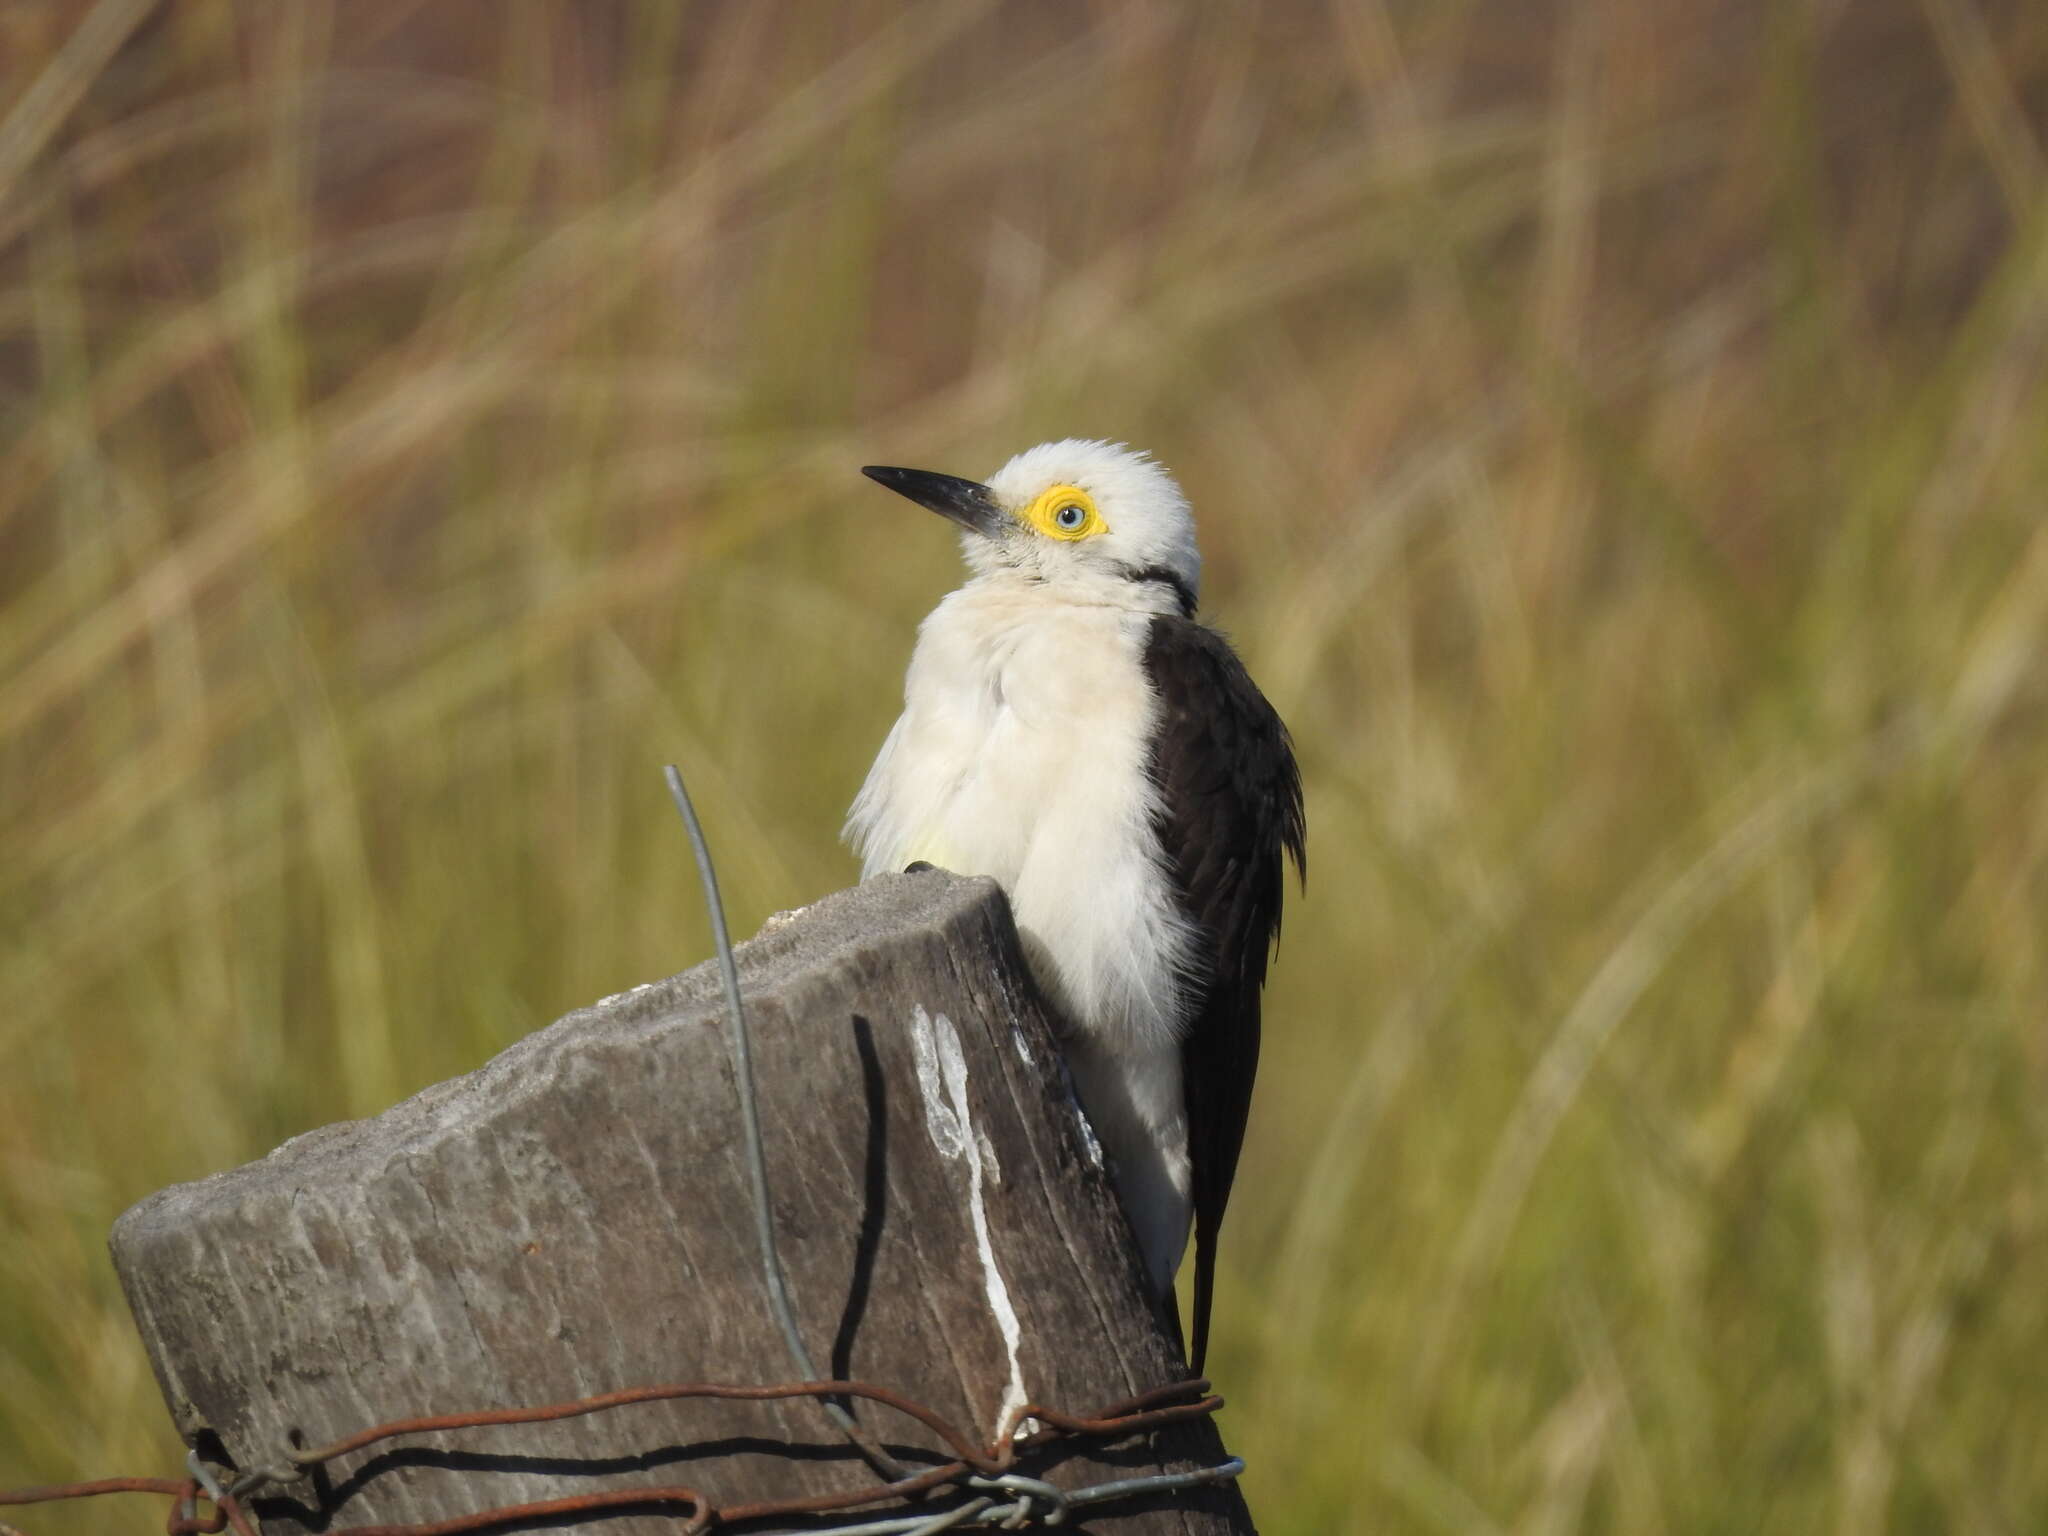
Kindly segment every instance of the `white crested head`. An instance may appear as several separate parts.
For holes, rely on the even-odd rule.
[[[1201,565],[1192,512],[1172,474],[1144,453],[1107,441],[1068,439],[1037,445],[1014,456],[989,478],[987,485],[1012,522],[1012,530],[996,539],[966,538],[968,563],[980,573],[1008,566],[1051,583],[1172,579],[1191,602],[1199,593]],[[1080,522],[1073,529],[1065,526],[1079,511]]]
[[[1080,600],[1192,612],[1198,595],[1201,565],[1191,509],[1171,474],[1144,454],[1106,441],[1068,439],[1039,445],[1014,456],[984,484],[926,471],[870,466],[868,477],[962,525],[965,558],[977,576],[990,579],[1023,578]]]

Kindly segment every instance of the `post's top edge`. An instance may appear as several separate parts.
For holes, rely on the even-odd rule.
[[[724,1006],[714,957],[678,974],[630,988],[572,1012],[526,1035],[469,1073],[431,1085],[372,1117],[326,1124],[293,1137],[258,1159],[191,1181],[170,1185],[143,1198],[116,1219],[109,1240],[118,1267],[130,1253],[238,1204],[288,1198],[298,1189],[360,1179],[404,1156],[494,1118],[548,1088],[575,1059],[594,1047],[724,1026]],[[995,881],[931,869],[879,876],[766,920],[757,934],[736,947],[735,954],[749,1010],[773,1010],[778,995],[898,946],[920,946],[1000,909],[1007,923],[1006,899]],[[677,913],[678,942],[696,942],[691,913]]]

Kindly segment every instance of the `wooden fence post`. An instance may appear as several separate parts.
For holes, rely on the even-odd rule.
[[[719,982],[711,964],[568,1015],[467,1076],[429,1089],[377,1117],[301,1135],[256,1163],[146,1198],[114,1226],[113,1257],[177,1428],[208,1455],[247,1468],[391,1418],[554,1402],[663,1381],[766,1383],[796,1378],[763,1296]],[[1008,1406],[1026,1399],[1081,1415],[1186,1374],[1144,1296],[1137,1261],[1093,1140],[1076,1112],[999,888],[935,871],[876,880],[776,920],[737,952],[752,1030],[777,1229],[796,1309],[819,1370],[898,1389],[986,1441]],[[443,1520],[493,1506],[653,1484],[690,1484],[722,1504],[847,1489],[876,1479],[814,1404],[693,1401],[639,1405],[557,1423],[413,1436],[357,1452],[257,1504],[267,1534]],[[1114,1448],[1074,1441],[1019,1469],[1068,1487],[1219,1463],[1225,1456],[1213,1424],[1175,1424]],[[1107,1502],[1072,1518],[1102,1532],[1244,1532],[1253,1528],[1233,1484]],[[928,1431],[875,1405],[855,1405],[862,1425],[889,1447],[938,1449]],[[604,1530],[674,1534],[677,1520],[646,1511],[608,1520]],[[904,1512],[900,1503],[836,1516],[847,1523]]]

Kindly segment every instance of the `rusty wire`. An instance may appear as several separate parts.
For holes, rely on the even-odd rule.
[[[209,1497],[198,1478],[170,1479],[126,1477],[50,1486],[0,1490],[0,1508],[90,1498],[120,1493],[149,1493],[169,1496],[174,1500],[165,1527],[168,1536],[190,1536],[194,1533],[219,1533],[231,1527],[239,1536],[256,1536],[255,1528],[238,1500],[223,1489],[213,1515],[202,1520],[190,1513],[196,1500]],[[0,1525],[0,1530],[24,1536],[11,1526]]]
[[[299,1469],[315,1467],[389,1439],[418,1434],[556,1421],[642,1403],[697,1398],[744,1401],[771,1401],[795,1398],[858,1397],[891,1408],[932,1430],[964,1468],[988,1477],[1009,1473],[1018,1450],[1030,1450],[1064,1437],[1120,1436],[1206,1415],[1221,1405],[1204,1380],[1195,1378],[1117,1402],[1089,1417],[1072,1416],[1042,1405],[1026,1404],[1011,1414],[1009,1424],[993,1445],[981,1447],[934,1410],[889,1389],[853,1379],[752,1386],[698,1383],[634,1388],[551,1405],[406,1418],[374,1426],[316,1448],[294,1448],[285,1453]],[[1017,1428],[1033,1419],[1044,1427],[1019,1439]]]
[[[454,1536],[520,1521],[656,1503],[690,1505],[684,1532],[701,1531],[710,1525],[839,1511],[914,1496],[952,1483],[1013,1494],[1010,1508],[1036,1500],[1051,1508],[1147,1491],[1157,1480],[1144,1477],[1072,1492],[1013,1472],[1017,1454],[1073,1438],[1119,1438],[1207,1415],[1221,1405],[1202,1380],[1180,1383],[1116,1403],[1088,1417],[1071,1416],[1044,1405],[1026,1404],[995,1443],[982,1447],[934,1410],[888,1389],[857,1381],[824,1381],[760,1386],[696,1384],[633,1389],[549,1406],[395,1420],[318,1447],[289,1453],[302,1468],[319,1465],[401,1436],[558,1420],[645,1402],[692,1398],[756,1401],[839,1396],[863,1398],[906,1415],[930,1430],[955,1454],[953,1460],[886,1481],[848,1490],[720,1506],[699,1490],[686,1487],[622,1489],[541,1502],[502,1506],[430,1525],[351,1527],[335,1536]],[[983,1494],[970,1513],[960,1506],[937,1515],[922,1512],[897,1529],[909,1531],[933,1519],[981,1514],[995,1503]],[[1235,1465],[1166,1475],[1165,1487],[1235,1475]],[[1016,1429],[1033,1419],[1043,1427],[1020,1437]]]
[[[684,1536],[721,1524],[828,1513],[909,1498],[957,1483],[975,1496],[952,1508],[835,1528],[832,1536],[944,1529],[1062,1515],[1070,1507],[1227,1480],[1242,1470],[1241,1461],[1067,1489],[1013,1472],[1018,1455],[1077,1438],[1112,1440],[1209,1415],[1222,1404],[1201,1380],[1172,1384],[1078,1417],[1036,1402],[1016,1410],[995,1442],[983,1447],[933,1409],[888,1389],[851,1380],[753,1386],[696,1384],[637,1388],[541,1407],[489,1410],[392,1420],[318,1447],[288,1451],[291,1472],[255,1472],[224,1488],[210,1473],[179,1479],[128,1478],[0,1492],[0,1506],[31,1504],[127,1492],[158,1493],[174,1500],[165,1528],[169,1536],[235,1531],[236,1536],[256,1536],[243,1501],[249,1493],[390,1439],[414,1435],[553,1421],[641,1403],[691,1398],[751,1401],[856,1397],[900,1412],[930,1430],[954,1453],[954,1459],[895,1479],[841,1491],[720,1506],[700,1489],[679,1485],[626,1488],[488,1508],[437,1522],[340,1528],[333,1536],[461,1536],[510,1524],[660,1505],[685,1506]],[[199,1500],[213,1503],[213,1514],[200,1518],[193,1507]],[[1021,1426],[1032,1421],[1041,1427],[1020,1436]]]
[[[809,1536],[921,1536],[953,1529],[1062,1523],[1071,1509],[1144,1494],[1176,1491],[1235,1479],[1245,1464],[1234,1456],[1216,1465],[1065,1488],[1014,1471],[1017,1455],[1073,1439],[1113,1440],[1210,1415],[1223,1404],[1201,1379],[1168,1384],[1081,1417],[1035,1402],[1014,1409],[984,1446],[929,1407],[883,1386],[855,1380],[819,1380],[796,1320],[776,1246],[747,1029],[731,943],[707,842],[678,770],[668,765],[665,779],[690,836],[707,902],[732,1031],[739,1108],[754,1203],[764,1291],[802,1381],[764,1385],[700,1383],[637,1387],[550,1405],[411,1417],[375,1425],[316,1448],[291,1447],[277,1463],[220,1477],[193,1451],[183,1479],[120,1478],[0,1491],[0,1508],[138,1492],[171,1497],[166,1536],[258,1536],[245,1504],[260,1490],[291,1485],[326,1463],[395,1437],[557,1421],[635,1404],[686,1399],[816,1401],[881,1479],[863,1488],[721,1506],[699,1489],[678,1485],[615,1489],[491,1508],[434,1522],[343,1528],[330,1536],[460,1536],[521,1522],[666,1506],[683,1508],[682,1536],[724,1524],[829,1513],[923,1495],[952,1484],[971,1495],[957,1505],[822,1529],[811,1526]],[[953,1455],[949,1461],[915,1471],[886,1452],[842,1404],[855,1398],[890,1409],[929,1429]],[[26,1536],[2,1521],[0,1536]]]

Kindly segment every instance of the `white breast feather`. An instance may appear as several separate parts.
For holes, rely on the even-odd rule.
[[[1147,768],[1148,743],[1158,704],[1142,666],[1149,615],[1105,606],[1068,604],[972,582],[945,599],[924,622],[906,680],[905,707],[849,813],[848,832],[870,876],[922,859],[959,873],[990,875],[1003,884],[1041,980],[1070,1023],[1109,1050],[1158,1050],[1179,1040],[1192,935],[1175,906],[1152,826],[1159,799]]]
[[[1036,977],[1063,1017],[1065,1058],[1088,1119],[1112,1161],[1117,1188],[1156,1293],[1169,1291],[1186,1242],[1190,1217],[1190,1177],[1179,1041],[1189,1003],[1196,933],[1178,911],[1153,826],[1161,798],[1149,775],[1148,746],[1159,706],[1142,664],[1152,614],[1104,604],[1066,602],[999,580],[976,580],[944,599],[923,624],[906,680],[905,707],[849,813],[847,829],[870,877],[922,859],[962,874],[990,875],[1004,886]]]

